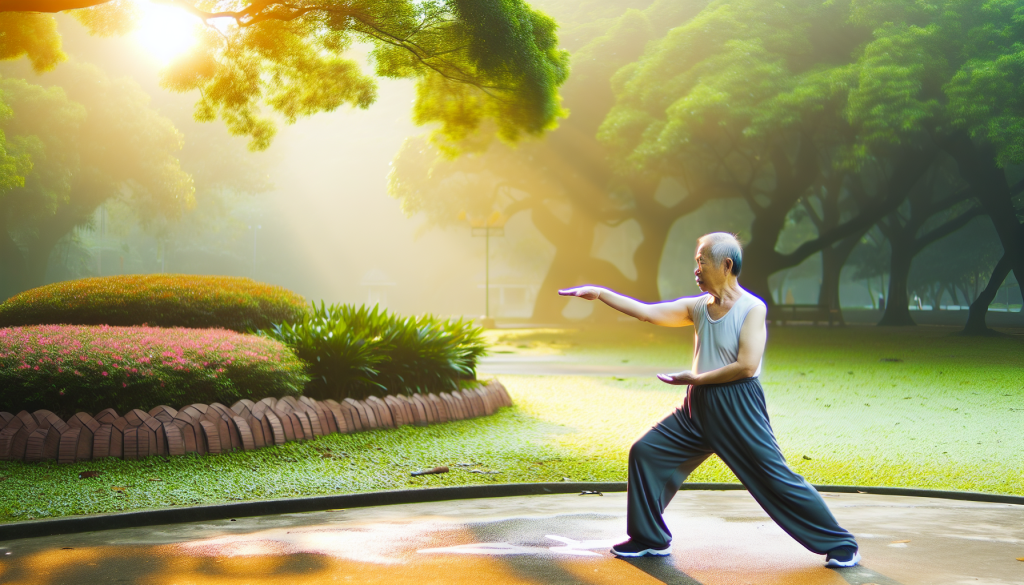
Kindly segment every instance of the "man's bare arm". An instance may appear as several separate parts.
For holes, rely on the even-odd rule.
[[[600,300],[613,309],[640,320],[662,326],[677,327],[692,325],[692,311],[696,301],[701,297],[684,297],[670,301],[655,303],[645,303],[603,287],[589,286],[584,286],[560,290],[559,294],[563,296],[574,296],[588,300]]]
[[[765,325],[766,309],[763,305],[758,304],[749,311],[741,328],[737,361],[717,369],[699,374],[688,371],[680,372],[676,374],[658,374],[659,379],[667,383],[677,385],[696,385],[725,383],[750,377],[755,374],[763,356],[767,334]]]

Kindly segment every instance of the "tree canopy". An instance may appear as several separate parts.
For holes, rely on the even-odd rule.
[[[748,284],[767,298],[767,274],[794,265],[815,252],[841,251],[839,267],[866,229],[896,209],[936,161],[939,148],[959,157],[960,171],[969,177],[968,166],[981,164],[972,183],[999,231],[1008,254],[1024,246],[1024,236],[1015,220],[1004,179],[1002,189],[981,188],[978,181],[996,181],[994,167],[1020,161],[1021,24],[1024,7],[1018,2],[789,2],[784,5],[762,0],[714,2],[692,20],[672,30],[613,78],[618,100],[599,132],[623,174],[649,173],[698,176],[704,189],[722,196],[743,197],[755,214]],[[816,220],[817,234],[788,254],[778,251],[780,233],[795,205]]]
[[[420,124],[437,123],[435,138],[453,153],[457,142],[475,131],[485,121],[494,122],[501,137],[512,142],[522,134],[539,134],[554,127],[562,113],[556,89],[568,75],[568,55],[557,47],[556,22],[519,0],[474,1],[470,0],[360,0],[252,1],[162,0],[196,16],[198,41],[191,51],[166,69],[162,83],[174,92],[200,91],[195,116],[202,121],[222,120],[234,134],[248,136],[253,150],[268,147],[276,129],[266,110],[276,112],[290,123],[303,116],[330,111],[344,104],[366,108],[376,99],[375,77],[416,79],[418,86],[413,118]],[[0,2],[0,58],[28,57],[38,71],[52,68],[64,58],[51,16],[39,12],[69,11],[96,35],[122,34],[132,28],[138,16],[135,4],[129,0],[73,0],[31,1],[9,0]],[[355,43],[369,44],[374,71],[369,75],[349,54]]]
[[[110,80],[94,66],[69,63],[52,79],[61,85],[46,88],[18,79],[0,79],[0,100],[10,108],[7,118],[0,122],[9,149],[31,160],[22,166],[18,183],[0,193],[0,259],[4,290],[15,292],[43,284],[51,253],[56,243],[77,226],[88,223],[98,206],[113,198],[129,202],[144,222],[178,215],[195,204],[192,177],[181,169],[177,156],[182,146],[182,137],[171,123],[148,106],[149,97],[130,80]]]

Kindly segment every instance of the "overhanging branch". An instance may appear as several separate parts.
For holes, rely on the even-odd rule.
[[[94,7],[100,5],[110,2],[112,0],[0,0],[0,12],[21,12],[54,13],[69,10]]]

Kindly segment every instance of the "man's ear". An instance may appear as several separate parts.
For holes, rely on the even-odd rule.
[[[732,258],[725,258],[723,261],[723,266],[727,274],[731,274],[733,267],[733,262]]]

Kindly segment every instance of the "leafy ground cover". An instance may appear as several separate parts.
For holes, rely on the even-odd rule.
[[[305,311],[305,302],[302,297],[284,288],[257,282],[247,278],[215,276],[155,274],[99,277],[60,282],[25,291],[0,304],[0,327],[47,324],[108,325],[124,326],[143,325],[166,327],[225,328],[243,332],[250,328],[267,328],[273,323],[300,318]]]
[[[213,456],[153,457],[140,461],[109,460],[69,465],[0,462],[0,521],[218,502],[417,487],[541,481],[624,481],[627,446],[661,415],[680,403],[683,391],[651,379],[620,376],[501,376],[517,405],[489,417],[427,427],[337,435],[255,451]],[[771,329],[762,378],[776,435],[791,466],[813,483],[901,486],[1024,494],[1024,363],[1024,337],[964,338],[952,335],[954,328],[794,327]],[[640,324],[606,331],[488,331],[496,350],[610,364],[687,365],[692,351],[692,329],[670,330]],[[691,481],[736,481],[728,470],[714,457],[692,474]],[[453,467],[448,474],[411,477],[409,472],[441,465]],[[91,469],[102,474],[79,480],[78,473]]]
[[[457,390],[461,381],[474,380],[478,359],[487,352],[482,329],[467,319],[445,319],[429,315],[402,317],[375,306],[334,305],[326,306],[322,301],[319,307],[314,304],[300,320],[278,324],[260,333],[290,346],[307,365],[311,378],[304,391],[312,398],[342,400],[346,398],[363,399],[370,395],[427,393]]]
[[[303,364],[281,343],[254,335],[245,335],[222,329],[42,325],[0,329],[0,410],[12,412],[45,408],[66,419],[78,411],[94,414],[108,407],[123,413],[135,408],[147,410],[159,405],[178,407],[199,402],[231,404],[242,398],[257,400],[269,396],[299,395],[307,378]]]

